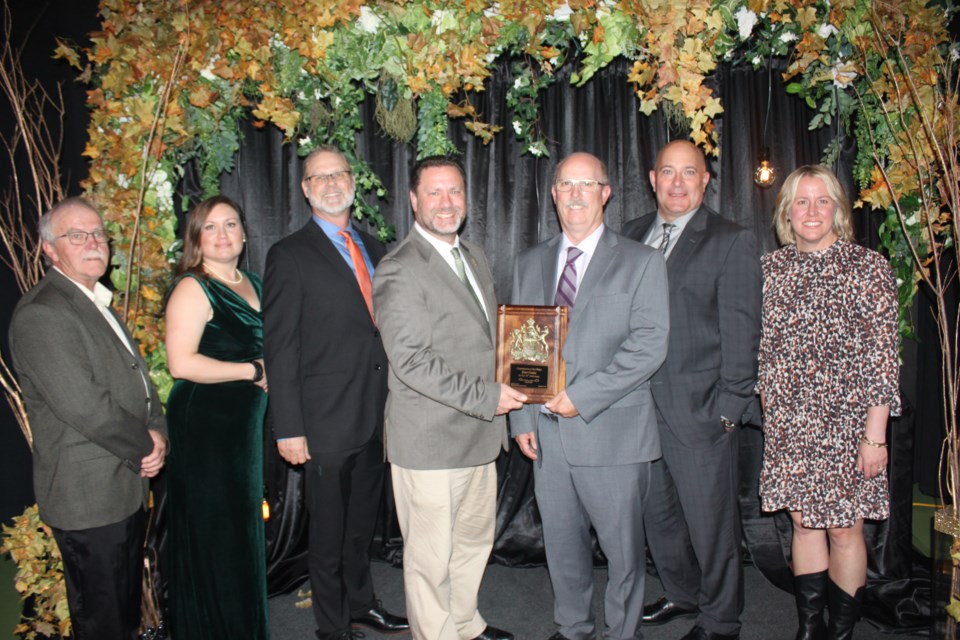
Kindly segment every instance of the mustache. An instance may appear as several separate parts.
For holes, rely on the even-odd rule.
[[[589,205],[585,200],[581,199],[572,199],[567,202],[567,206],[576,206],[585,207]]]
[[[84,251],[80,256],[82,260],[91,259],[105,259],[107,252],[96,249],[92,250]]]

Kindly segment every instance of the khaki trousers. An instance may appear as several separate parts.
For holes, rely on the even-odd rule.
[[[391,465],[397,514],[404,541],[403,564],[406,608],[414,640],[469,640],[482,633],[487,624],[478,611],[478,593],[482,577],[492,549],[496,517],[497,473],[492,462],[478,467],[437,470],[413,470]]]

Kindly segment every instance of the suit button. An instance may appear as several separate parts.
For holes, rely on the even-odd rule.
[[[375,368],[376,371],[378,371],[382,370],[382,365],[380,364],[376,364],[374,368]]]
[[[137,363],[132,363],[131,365],[131,369],[136,370],[138,367]]]
[[[379,338],[380,336],[380,332],[377,330],[375,330],[373,336]]]

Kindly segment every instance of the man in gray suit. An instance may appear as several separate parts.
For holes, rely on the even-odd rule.
[[[457,236],[466,213],[464,172],[455,160],[435,156],[418,162],[412,174],[410,198],[416,223],[406,238],[378,264],[373,283],[373,309],[390,365],[385,431],[398,517],[404,541],[404,577],[407,613],[415,640],[511,640],[513,635],[486,624],[477,609],[478,588],[493,544],[497,482],[494,461],[508,442],[503,413],[521,407],[526,396],[494,380],[496,303],[492,275],[481,249]]]
[[[683,640],[731,640],[739,637],[739,613],[742,608],[742,567],[738,501],[738,429],[754,414],[761,303],[761,271],[755,238],[751,232],[719,216],[701,203],[710,177],[702,152],[689,141],[673,141],[661,150],[649,177],[658,201],[658,210],[627,224],[622,234],[659,249],[666,256],[670,288],[671,331],[667,358],[652,384],[664,457],[654,464],[650,494],[644,518],[649,547],[667,595],[644,609],[644,623],[659,624],[678,617],[698,615],[695,625]]]
[[[660,456],[660,444],[649,380],[667,355],[668,301],[666,271],[662,254],[643,245],[621,237],[603,225],[603,208],[611,193],[605,165],[598,158],[585,153],[574,153],[556,167],[552,192],[563,233],[522,253],[515,263],[512,301],[517,304],[569,306],[568,331],[562,352],[566,368],[566,388],[543,405],[529,405],[511,416],[511,431],[524,454],[534,460],[535,492],[542,519],[546,556],[555,598],[554,616],[560,628],[549,640],[586,640],[596,637],[592,609],[593,569],[590,530],[591,524],[608,561],[608,582],[604,603],[606,628],[601,637],[613,640],[634,639],[643,606],[645,563],[642,506],[646,495],[651,462]]]
[[[15,309],[10,330],[11,349],[33,435],[34,486],[41,519],[51,527],[62,554],[73,633],[77,639],[135,640],[140,622],[141,587],[148,484],[163,466],[167,443],[162,408],[132,337],[110,308],[111,294],[99,281],[109,265],[109,251],[102,221],[91,205],[78,197],[63,201],[41,217],[38,229],[44,253],[52,266],[38,285],[25,295]]]

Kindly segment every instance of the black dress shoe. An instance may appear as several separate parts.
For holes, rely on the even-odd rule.
[[[511,633],[488,625],[474,640],[514,640],[514,635]]]
[[[369,628],[375,630],[380,633],[386,635],[405,633],[409,631],[409,624],[407,618],[391,614],[382,607],[381,603],[378,599],[369,609],[361,613],[351,615],[351,622],[354,627],[360,626]]]
[[[698,625],[696,625],[680,640],[739,640],[739,633],[729,634],[721,634],[710,632]]]
[[[652,604],[645,605],[643,609],[642,624],[660,625],[676,618],[696,616],[697,609],[690,609],[682,607],[669,600],[666,596],[662,596]]]
[[[364,638],[365,636],[362,632],[351,630],[345,630],[347,631],[336,632],[329,634],[322,634],[318,631],[315,632],[316,637],[320,640],[356,640]]]

